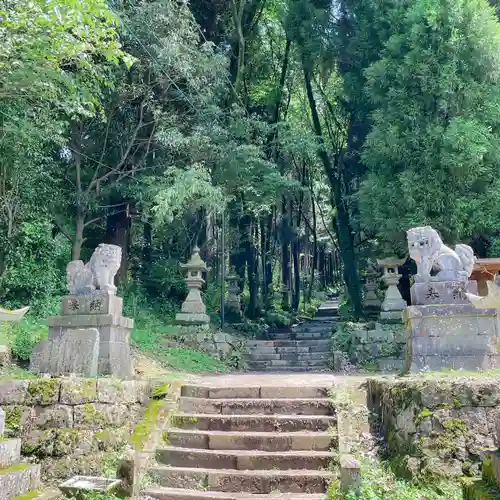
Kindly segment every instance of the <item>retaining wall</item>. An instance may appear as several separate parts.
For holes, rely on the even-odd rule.
[[[436,374],[434,379],[429,376],[391,380],[368,380],[368,405],[380,424],[382,433],[387,442],[389,453],[394,463],[400,467],[400,472],[413,476],[440,476],[457,477],[466,474],[477,474],[481,463],[489,450],[495,450],[496,423],[500,413],[500,381],[498,377],[443,377]]]
[[[41,461],[42,475],[47,481],[65,479],[75,474],[90,474],[103,475],[103,461],[109,460],[110,453],[124,448],[135,425],[140,419],[151,396],[152,386],[150,381],[137,380],[123,381],[111,378],[88,379],[84,378],[40,378],[42,379],[0,381],[0,405],[5,412],[6,436],[22,437],[22,454],[34,461]],[[110,470],[115,464],[109,463]]]

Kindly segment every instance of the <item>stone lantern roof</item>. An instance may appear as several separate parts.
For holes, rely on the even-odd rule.
[[[204,271],[206,272],[208,270],[205,263],[201,258],[199,254],[200,250],[197,246],[195,246],[191,257],[189,261],[185,264],[180,264],[181,268],[189,270]]]

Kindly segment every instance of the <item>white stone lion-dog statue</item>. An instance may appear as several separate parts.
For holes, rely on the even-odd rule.
[[[408,246],[410,257],[417,263],[417,274],[414,279],[418,282],[439,281],[467,281],[472,273],[475,262],[474,250],[468,245],[460,244],[456,245],[454,250],[443,244],[442,240],[436,230],[429,226],[421,227],[413,228],[407,231]],[[436,274],[434,276],[430,275],[432,271]]]
[[[100,244],[93,253],[87,265],[80,260],[71,261],[67,267],[67,278],[68,288],[71,295],[90,295],[97,292],[115,295],[116,289],[114,283],[114,278],[120,267],[121,263],[122,252],[121,247],[109,244]]]

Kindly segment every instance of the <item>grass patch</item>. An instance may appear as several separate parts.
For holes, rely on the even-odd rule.
[[[170,340],[174,340],[175,336],[179,334],[179,329],[174,325],[164,323],[154,314],[144,313],[139,315],[135,320],[135,326],[132,332],[132,342],[140,351],[156,359],[164,366],[173,370],[192,373],[225,373],[229,371],[228,366],[208,354],[188,347],[176,348],[169,347],[165,344]]]
[[[225,364],[209,355],[205,353],[189,348],[170,348],[162,347],[154,355],[163,365],[172,368],[173,370],[194,373],[227,373],[229,370]]]
[[[361,494],[358,496],[352,493],[343,493],[340,489],[340,485],[338,481],[334,481],[330,486],[328,494],[328,500],[355,500],[359,499],[370,500],[462,500],[462,488],[459,480],[447,482],[427,484],[419,484],[401,479],[397,478],[385,464],[377,462],[371,459],[364,459],[362,462],[362,483]]]
[[[35,374],[18,366],[14,365],[8,365],[10,366],[0,367],[0,380],[10,380],[14,379],[18,380],[33,379],[37,378]]]
[[[429,372],[423,372],[416,374],[412,374],[412,377],[425,378],[429,379],[438,378],[470,377],[474,378],[489,377],[500,377],[500,369],[496,369],[485,371],[472,371],[449,369],[442,369],[441,371]]]

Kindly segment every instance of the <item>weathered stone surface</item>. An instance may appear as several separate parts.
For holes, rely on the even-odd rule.
[[[417,274],[415,277],[415,282],[444,281],[466,281],[472,273],[475,261],[474,253],[471,247],[461,244],[455,246],[455,251],[444,245],[438,233],[430,226],[409,229],[407,233],[408,245],[410,257],[417,263]],[[432,277],[431,272],[435,267],[440,269],[437,275]]]
[[[470,302],[466,294],[477,294],[477,282],[473,281],[452,281],[436,282],[433,281],[425,283],[415,283],[411,288],[411,304],[414,306],[422,305],[451,304],[461,304],[468,305]]]
[[[71,498],[85,495],[85,492],[89,492],[112,493],[117,491],[121,482],[120,480],[102,477],[88,476],[76,476],[61,484],[59,487],[61,491]]]
[[[0,468],[8,467],[16,463],[20,460],[21,446],[21,439],[9,439],[0,441]]]
[[[17,465],[0,471],[0,491],[2,495],[2,498],[9,499],[13,498],[34,490],[38,489],[40,482],[40,465],[29,465]]]
[[[61,334],[62,329],[69,328],[93,327],[98,328],[106,326],[114,326],[131,329],[133,328],[134,323],[133,319],[121,316],[117,317],[109,314],[103,314],[64,316],[53,316],[48,318],[47,321],[49,328],[49,339],[55,338]]]
[[[343,454],[340,458],[340,479],[341,487],[344,492],[353,492],[351,493],[359,494],[361,487],[361,464],[352,456]]]
[[[125,405],[110,405],[98,403],[89,403],[82,405],[74,406],[74,427],[85,429],[99,429],[116,426],[117,427],[133,422],[137,414],[137,408],[132,407]]]
[[[64,405],[56,404],[58,405],[36,408],[36,426],[41,429],[69,427],[73,427],[73,412],[71,407]]]
[[[487,450],[495,449],[494,436],[494,421],[500,410],[500,389],[496,378],[482,378],[449,377],[433,379],[411,378],[399,381],[368,381],[368,400],[371,405],[370,409],[383,419],[383,430],[392,454],[404,458],[409,464],[409,457],[417,461],[411,467],[411,473],[416,476],[425,475],[457,477],[466,472],[473,473],[478,467]]]
[[[11,360],[11,351],[10,346],[6,345],[0,345],[0,366],[4,366],[9,364]]]
[[[0,438],[3,437],[5,428],[5,413],[3,409],[1,407],[0,410]]]
[[[114,295],[104,294],[94,294],[96,295],[80,296],[72,296],[72,295],[63,297],[61,305],[63,316],[88,315],[111,315],[117,318],[122,315],[123,307],[123,299]]]
[[[53,405],[59,401],[61,382],[57,379],[47,378],[46,378],[29,381],[25,402],[26,405],[38,405],[42,406]]]
[[[93,328],[86,329],[66,329],[62,331],[60,336],[47,341],[42,342],[37,345],[30,360],[30,368],[37,373],[49,373],[53,375],[78,374],[82,374],[88,377],[92,377],[97,376],[98,372],[99,346],[99,333],[97,329]]]
[[[29,381],[27,380],[2,380],[0,383],[0,405],[6,405],[23,404],[26,398]]]
[[[500,367],[500,324],[496,310],[489,309],[477,310],[471,305],[444,305],[439,306],[416,306],[408,307],[405,311],[405,319],[408,337],[407,354],[404,371],[418,371],[426,369],[436,371],[446,368],[473,370],[486,370]]]
[[[96,402],[97,400],[97,383],[96,379],[90,378],[75,378],[65,378],[61,380],[60,402],[63,404],[74,405],[80,405],[85,403]]]
[[[100,344],[99,355],[98,372],[102,374],[107,374],[116,377],[126,379],[132,377],[133,371],[132,361],[129,342],[110,342],[102,341]]]
[[[98,397],[98,402],[103,403],[117,404],[120,403],[135,402],[135,390],[125,392],[125,387],[122,381],[116,378],[100,378],[97,383]]]
[[[67,267],[67,274],[68,288],[71,294],[76,295],[85,295],[94,294],[97,289],[103,294],[109,294],[114,295],[116,291],[114,283],[114,277],[120,267],[122,251],[119,246],[107,244],[99,244],[93,253],[88,263],[84,265],[81,260],[76,260],[69,263]]]

